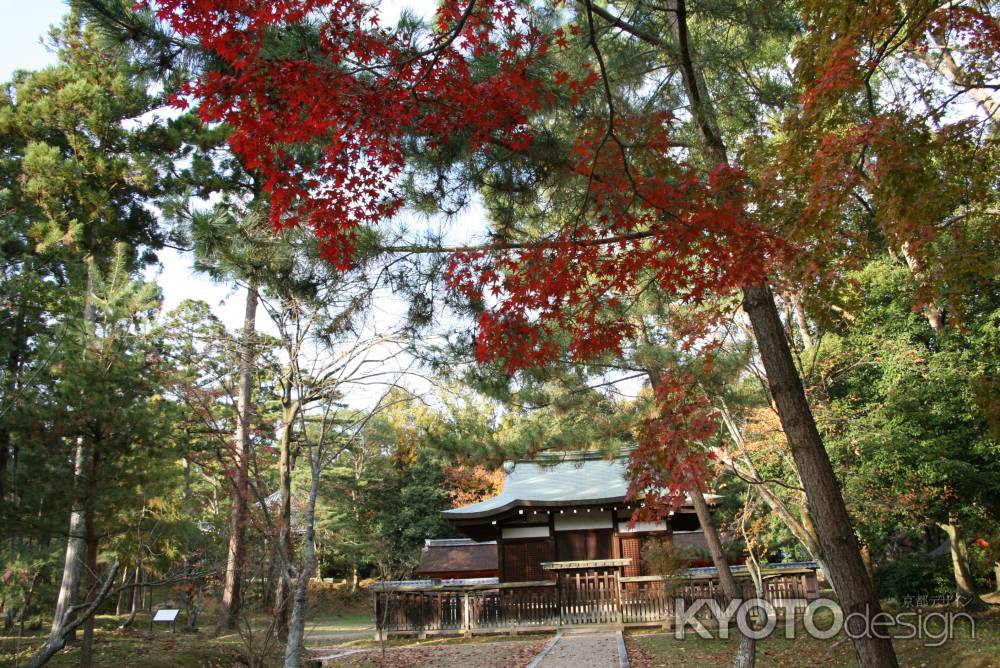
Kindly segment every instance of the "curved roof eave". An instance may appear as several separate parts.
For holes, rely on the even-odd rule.
[[[556,500],[543,500],[513,499],[498,505],[492,505],[481,510],[470,510],[468,506],[461,508],[446,510],[442,513],[449,519],[475,519],[502,514],[518,507],[529,508],[533,507],[544,508],[621,503],[625,501],[625,496],[618,496],[588,499]]]

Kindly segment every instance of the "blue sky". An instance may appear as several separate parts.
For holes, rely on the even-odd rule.
[[[3,13],[4,19],[0,23],[0,74],[6,81],[16,69],[37,69],[53,62],[55,56],[46,50],[39,40],[47,33],[49,26],[58,23],[60,19],[68,10],[67,3],[59,0],[2,0]]]

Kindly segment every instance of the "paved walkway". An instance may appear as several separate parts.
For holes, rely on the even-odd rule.
[[[556,637],[536,659],[536,663],[529,664],[529,668],[628,668],[626,656],[624,666],[620,660],[619,643],[619,633],[612,630],[594,631],[585,632],[567,631]]]

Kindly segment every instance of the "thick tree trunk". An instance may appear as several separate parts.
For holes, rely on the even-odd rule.
[[[696,488],[690,492],[690,497],[700,524],[703,530],[706,542],[714,564],[719,574],[720,585],[727,599],[731,601],[743,599],[742,592],[731,571],[722,546],[721,541],[709,508],[701,491]],[[739,645],[733,661],[733,668],[752,668],[755,664],[756,641],[752,638],[740,633]]]
[[[750,318],[761,359],[765,368],[770,392],[776,406],[821,544],[829,565],[831,580],[846,614],[857,613],[871,616],[880,612],[880,606],[861,559],[858,544],[833,469],[818,432],[769,286],[763,283],[743,288],[744,308]],[[651,42],[664,49],[666,57],[678,65],[693,120],[702,139],[704,153],[711,163],[729,165],[725,143],[703,74],[691,44],[687,21],[686,0],[664,0],[665,14],[669,23],[669,45],[653,36]],[[860,668],[895,668],[898,663],[890,640],[865,636],[855,628],[853,643]]]
[[[252,397],[252,379],[255,362],[255,331],[258,296],[256,285],[252,283],[247,287],[243,333],[242,331],[237,408],[237,421],[233,457],[233,486],[226,568],[219,622],[220,628],[232,630],[237,627],[241,606],[244,564],[246,547],[245,542],[248,513],[250,441],[250,408]]]
[[[764,283],[744,289],[744,308],[750,318],[769,385],[794,462],[805,491],[808,510],[815,524],[824,555],[828,560],[831,580],[845,614],[859,613],[869,618],[882,611],[861,557],[859,548],[839,485],[817,429],[790,351],[770,288]],[[853,642],[859,665],[863,668],[892,668],[898,665],[890,639],[871,637],[855,628]]]
[[[966,607],[982,607],[984,603],[976,592],[969,565],[967,548],[962,534],[960,525],[953,519],[948,523],[939,524],[940,528],[947,534],[950,544],[950,552],[957,592],[962,599],[968,602]]]

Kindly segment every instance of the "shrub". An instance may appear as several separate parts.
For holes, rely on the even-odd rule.
[[[932,596],[953,593],[955,588],[951,569],[950,558],[946,555],[942,557],[933,558],[917,554],[907,554],[880,565],[875,569],[874,580],[877,594],[881,598],[894,598],[898,601],[905,597]]]

